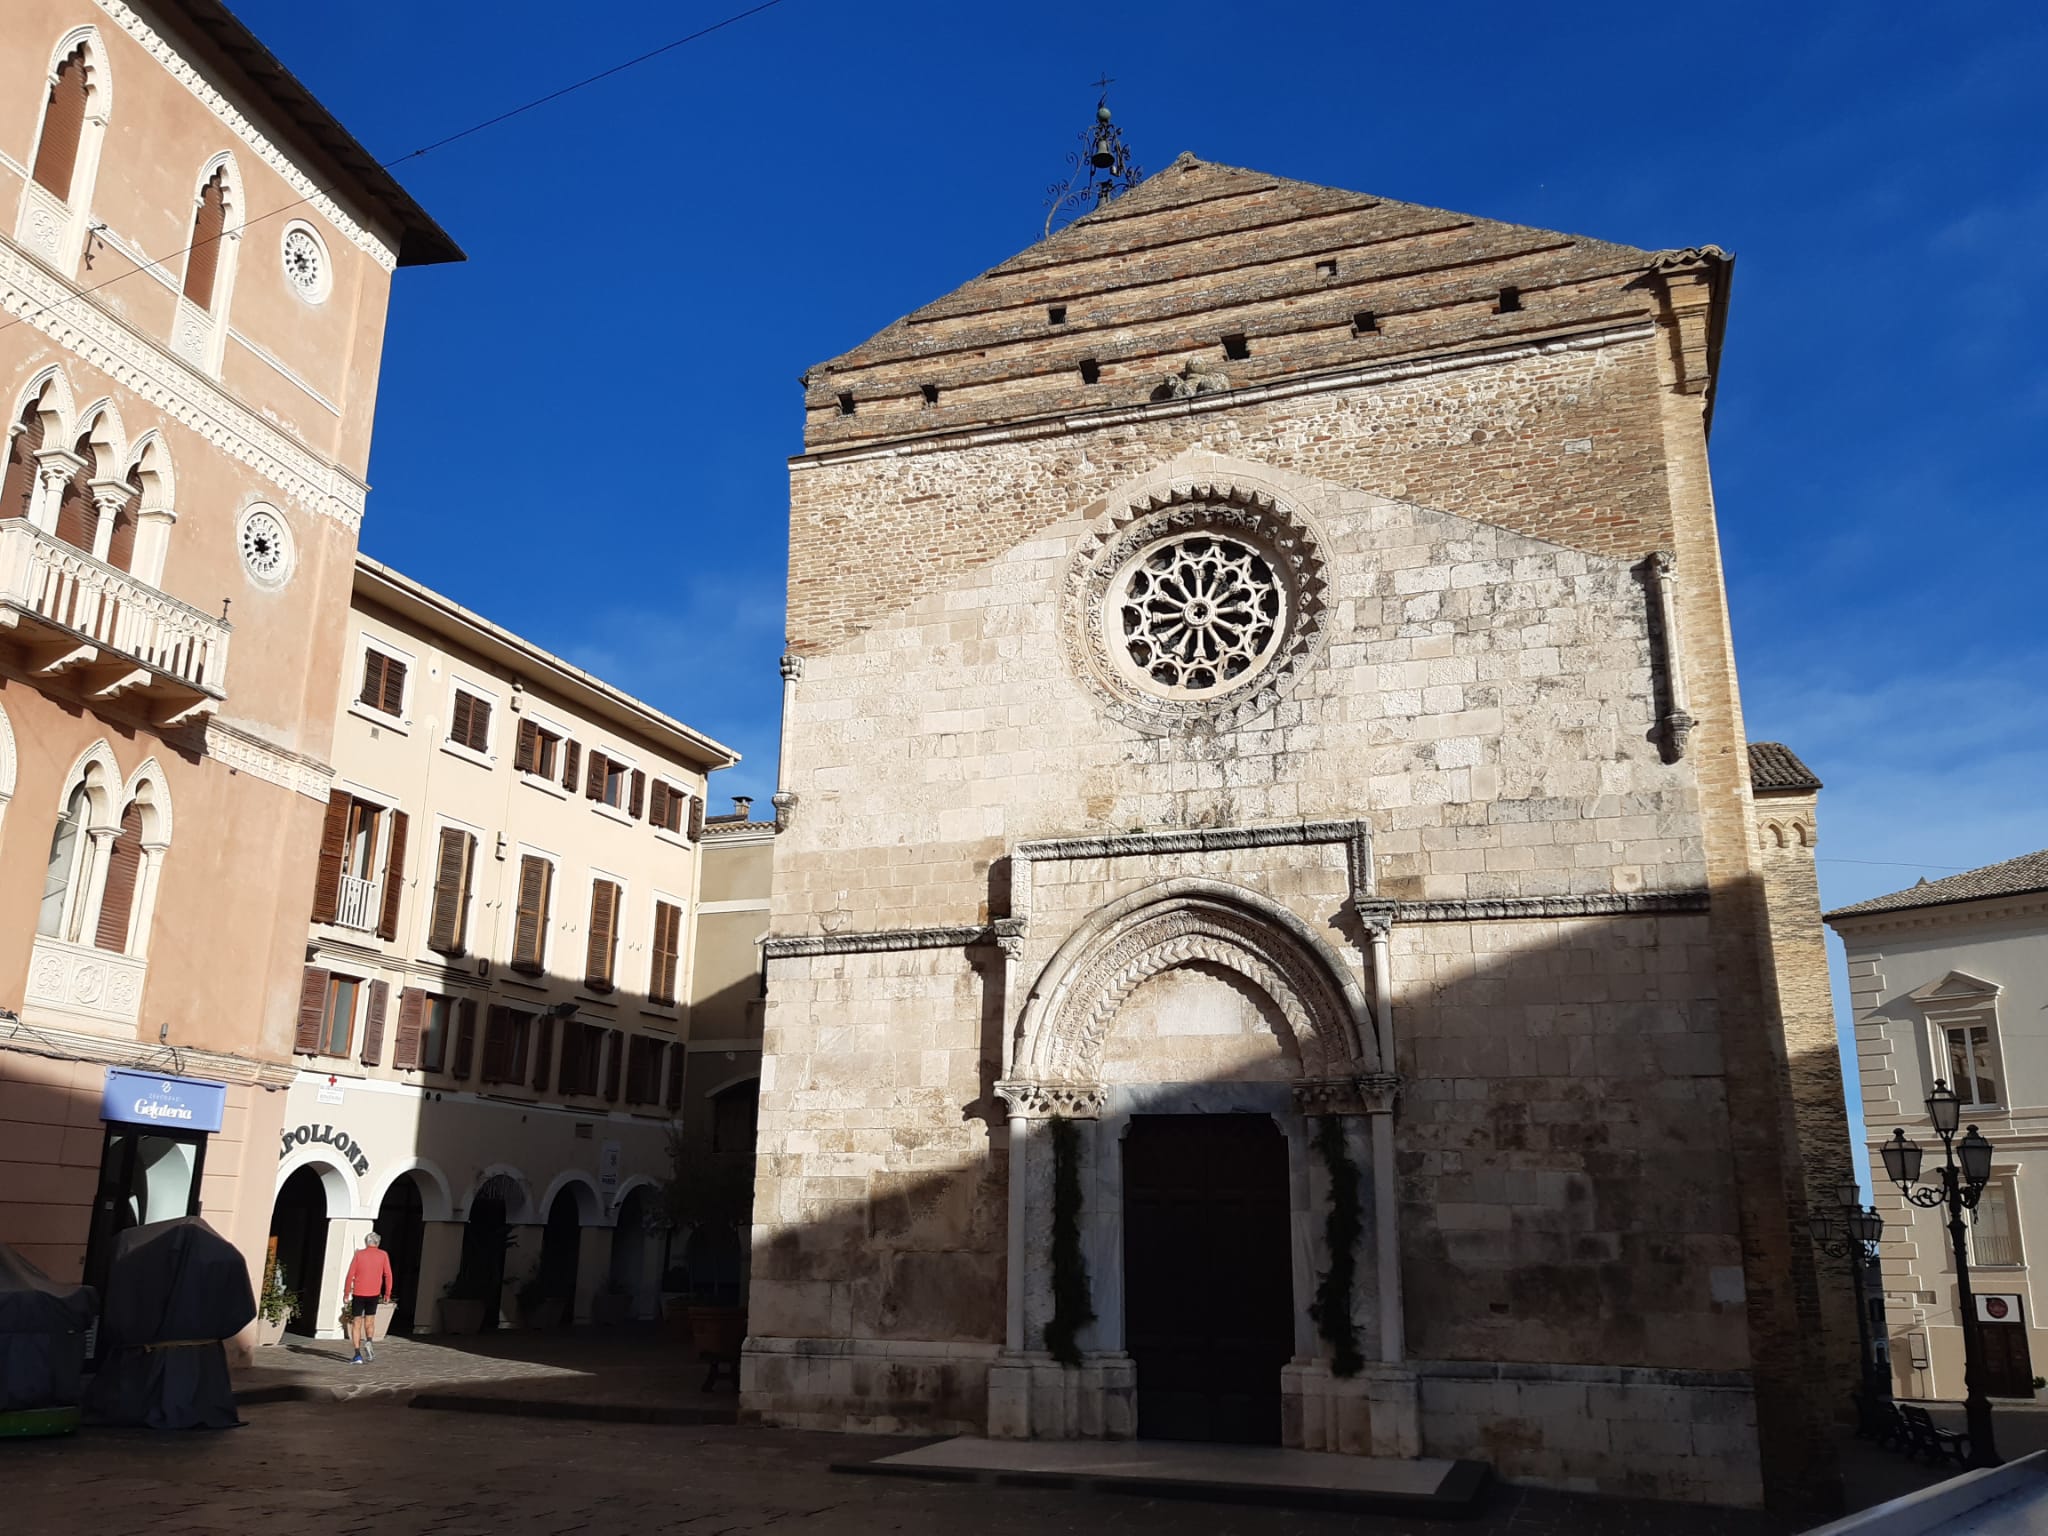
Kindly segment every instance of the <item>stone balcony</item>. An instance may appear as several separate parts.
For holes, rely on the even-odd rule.
[[[0,641],[10,640],[22,651],[26,667],[39,676],[75,678],[89,699],[141,703],[159,726],[176,726],[212,712],[224,698],[230,626],[69,545],[20,518],[0,519]]]
[[[30,1020],[76,1026],[136,1026],[147,963],[141,958],[39,935],[34,939],[24,997],[24,1017]]]

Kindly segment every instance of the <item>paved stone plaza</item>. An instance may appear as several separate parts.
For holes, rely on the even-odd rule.
[[[278,1531],[300,1536],[361,1531],[383,1536],[546,1536],[574,1532],[735,1536],[768,1529],[811,1536],[971,1528],[987,1536],[1103,1531],[1258,1536],[1391,1536],[1454,1530],[1482,1536],[1775,1536],[1794,1527],[1762,1514],[1502,1489],[1483,1518],[1458,1525],[1060,1491],[846,1477],[828,1470],[833,1461],[903,1449],[905,1440],[727,1427],[680,1428],[429,1412],[376,1401],[278,1403],[247,1408],[244,1429],[219,1433],[88,1432],[68,1441],[0,1443],[0,1486],[7,1490],[8,1530],[21,1536],[148,1529],[155,1536]]]

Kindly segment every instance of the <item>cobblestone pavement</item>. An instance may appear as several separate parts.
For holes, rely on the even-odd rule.
[[[276,1403],[244,1409],[245,1428],[228,1432],[153,1435],[142,1431],[87,1431],[68,1441],[0,1442],[1,1527],[12,1536],[66,1536],[146,1530],[153,1536],[274,1532],[295,1536],[564,1536],[579,1532],[740,1536],[775,1528],[778,1536],[850,1536],[854,1533],[972,1531],[975,1536],[1042,1536],[1102,1532],[1133,1536],[1630,1536],[1781,1536],[1789,1527],[1765,1516],[1502,1489],[1484,1518],[1456,1525],[1049,1490],[903,1481],[832,1474],[827,1464],[902,1449],[907,1441],[737,1428],[669,1428],[417,1411],[389,1401]]]

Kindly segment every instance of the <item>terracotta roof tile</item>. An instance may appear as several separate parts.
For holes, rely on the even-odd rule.
[[[1788,791],[1813,791],[1822,788],[1822,783],[1804,763],[1784,744],[1772,742],[1751,742],[1748,748],[1749,762],[1753,789],[1759,792]]]
[[[1994,897],[2002,897],[2048,891],[2048,849],[1929,882],[1924,880],[1913,887],[1825,913],[1828,921],[1840,917],[1914,909]]]

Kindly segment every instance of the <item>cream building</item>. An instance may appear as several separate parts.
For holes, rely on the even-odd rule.
[[[2048,1235],[2048,914],[2048,850],[1933,881],[1829,912],[1825,917],[1845,948],[1876,1204],[1886,1223],[1880,1258],[1893,1387],[1899,1397],[1960,1399],[1964,1394],[1964,1353],[1953,1252],[1943,1213],[1909,1206],[1885,1176],[1879,1148],[1900,1128],[1926,1152],[1923,1176],[1932,1181],[1942,1153],[1924,1106],[1935,1081],[1946,1081],[1963,1101],[1962,1122],[1977,1125],[1995,1147],[1992,1177],[1969,1224],[1970,1277],[1993,1397],[2034,1399],[2036,1376],[2048,1372],[2048,1288],[2034,1290],[2028,1248]]]
[[[1695,1500],[1824,1510],[1836,1497],[1829,1376],[1789,1061],[1787,999],[1826,986],[1817,946],[1781,942],[1737,690],[1706,449],[1733,263],[1715,248],[1647,252],[1181,159],[1125,195],[807,374],[805,448],[792,462],[788,681],[761,1084],[761,1142],[743,1414],[773,1424],[996,1436],[1233,1439],[1394,1456],[1479,1457],[1516,1479]]]
[[[0,1238],[61,1280],[103,1281],[115,1237],[126,1225],[198,1212],[261,1264],[304,951],[305,898],[333,772],[329,680],[341,666],[390,286],[396,268],[460,260],[453,242],[222,5],[203,0],[131,5],[117,0],[0,3],[0,402],[8,430],[0,489]]]
[[[300,1327],[337,1332],[344,1263],[374,1225],[394,1260],[400,1329],[440,1327],[438,1302],[450,1285],[488,1295],[487,1321],[518,1321],[517,1293],[530,1281],[579,1321],[605,1310],[649,1317],[659,1309],[664,1236],[653,1228],[654,1186],[669,1169],[668,1125],[684,1113],[708,774],[738,760],[723,746],[375,561],[359,557],[334,713],[334,782],[319,839],[293,1049],[298,1060],[277,1145],[272,1230],[282,1271],[301,1299]]]

